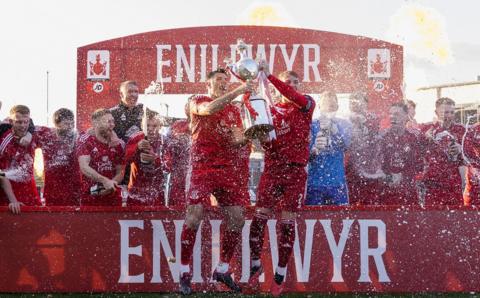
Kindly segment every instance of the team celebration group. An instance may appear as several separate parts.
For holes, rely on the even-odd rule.
[[[389,125],[383,129],[380,118],[368,110],[368,99],[364,92],[353,92],[349,99],[350,116],[346,120],[335,116],[339,107],[336,93],[329,91],[322,93],[318,101],[301,92],[300,77],[293,71],[285,71],[276,76],[269,73],[267,62],[261,61],[260,67],[273,87],[271,93],[273,105],[269,106],[275,132],[258,136],[253,140],[245,137],[242,113],[244,102],[235,100],[241,95],[255,91],[255,85],[249,81],[232,85],[227,71],[220,69],[210,72],[206,79],[207,95],[192,95],[185,106],[186,120],[178,120],[171,124],[167,136],[159,133],[165,121],[161,115],[138,104],[139,87],[135,81],[124,81],[119,87],[121,102],[114,107],[95,110],[91,116],[91,128],[83,132],[76,132],[73,112],[62,107],[53,114],[54,128],[35,126],[30,118],[29,107],[22,105],[13,106],[6,121],[0,125],[0,204],[8,206],[12,213],[19,214],[23,205],[36,206],[42,205],[34,178],[34,151],[41,147],[44,159],[44,205],[51,206],[174,206],[187,209],[181,237],[180,290],[182,294],[191,294],[191,260],[197,232],[207,206],[215,204],[223,211],[225,221],[221,239],[220,260],[211,277],[235,292],[243,291],[231,275],[229,264],[241,238],[245,207],[252,204],[248,186],[251,179],[250,156],[253,150],[264,154],[264,169],[256,190],[255,211],[250,230],[251,268],[250,280],[244,289],[257,289],[259,276],[263,271],[261,257],[267,220],[277,211],[281,216],[277,223],[279,256],[271,291],[274,296],[280,295],[295,237],[295,220],[301,207],[310,205],[473,205],[479,200],[480,128],[476,124],[470,127],[455,123],[455,101],[449,98],[439,98],[436,102],[435,121],[421,125],[414,121],[415,104],[402,98],[395,99],[389,110]]]

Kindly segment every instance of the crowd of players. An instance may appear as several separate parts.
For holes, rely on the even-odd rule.
[[[180,289],[183,294],[191,293],[190,264],[197,230],[203,217],[205,206],[210,206],[214,200],[224,213],[226,225],[222,233],[220,260],[212,278],[239,292],[241,287],[231,278],[229,263],[239,241],[244,223],[244,207],[250,204],[249,183],[249,157],[254,147],[264,153],[264,168],[257,190],[254,217],[250,228],[251,272],[249,286],[254,289],[263,270],[261,262],[265,225],[276,209],[282,212],[278,222],[279,240],[279,255],[271,293],[279,296],[294,242],[296,213],[304,205],[467,205],[477,204],[479,187],[480,151],[480,126],[465,127],[454,122],[455,102],[449,98],[441,98],[436,101],[435,122],[418,125],[414,120],[414,103],[400,98],[389,108],[390,127],[380,129],[380,118],[367,110],[368,98],[360,92],[350,95],[350,119],[342,119],[335,116],[339,101],[334,92],[324,92],[317,103],[309,96],[301,93],[299,76],[293,71],[282,72],[276,77],[268,72],[268,64],[263,60],[259,66],[274,87],[271,111],[275,133],[262,136],[254,142],[243,135],[242,103],[234,100],[239,96],[255,89],[251,82],[242,83],[234,89],[230,88],[228,72],[221,69],[213,71],[207,76],[207,94],[190,97],[185,108],[187,119],[174,122],[167,136],[161,134],[162,118],[158,113],[144,108],[138,102],[139,88],[135,81],[124,81],[119,88],[121,99],[118,105],[109,109],[97,109],[91,116],[91,129],[80,133],[74,130],[74,112],[61,108],[53,114],[54,128],[33,126],[28,107],[16,104],[10,111],[8,120],[0,125],[0,179],[2,190],[0,201],[14,213],[19,213],[22,205],[39,206],[41,202],[35,185],[33,163],[35,148],[41,148],[44,156],[44,198],[46,206],[160,206],[164,205],[186,207],[186,216],[181,238]],[[462,171],[466,172],[465,185],[462,185]],[[315,109],[320,115],[312,120]]]

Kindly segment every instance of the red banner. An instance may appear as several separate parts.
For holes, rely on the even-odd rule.
[[[236,49],[237,38],[243,38],[248,46],[248,55],[254,58],[265,58],[269,63],[272,73],[277,74],[285,70],[293,70],[299,74],[304,92],[318,94],[327,90],[339,93],[366,92],[369,96],[369,108],[376,111],[380,116],[385,116],[390,104],[401,99],[401,91],[403,80],[403,50],[401,46],[374,39],[331,32],[296,28],[243,26],[219,26],[212,27],[182,28],[143,33],[95,43],[78,48],[77,55],[77,109],[78,127],[82,130],[90,125],[90,114],[97,108],[115,106],[119,101],[118,85],[124,80],[136,80],[139,84],[141,94],[154,81],[161,83],[165,94],[202,94],[206,92],[205,78],[208,72],[219,67],[225,67],[225,58],[234,61],[239,59]]]
[[[396,208],[392,207],[352,208],[329,208],[306,209],[298,214],[297,235],[286,278],[286,292],[417,292],[480,291],[480,264],[479,211],[473,208],[447,209]],[[4,206],[0,211],[0,277],[0,292],[176,292],[178,285],[178,262],[180,258],[180,238],[184,215],[180,210],[152,209],[148,210],[117,208],[26,208],[20,216],[11,215]],[[195,291],[217,291],[217,285],[211,282],[210,275],[219,258],[219,244],[222,225],[221,218],[214,209],[204,220],[197,236],[193,260],[193,287]],[[272,278],[272,269],[278,257],[275,219],[268,221],[263,259],[266,270],[261,279],[261,291],[268,291]],[[235,253],[234,278],[242,283],[249,279],[249,251],[248,236],[252,213],[251,208],[247,213],[247,221],[243,231],[241,248]]]

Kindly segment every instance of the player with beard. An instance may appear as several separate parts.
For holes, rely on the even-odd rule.
[[[163,158],[164,152],[164,142],[162,137],[159,132],[161,127],[161,121],[158,113],[147,109],[145,122],[146,130],[146,134],[143,132],[138,132],[132,136],[127,144],[125,157],[126,163],[131,165],[131,169],[130,180],[128,188],[129,195],[127,201],[127,205],[148,206],[160,206],[164,205],[164,190],[163,190],[165,166]]]
[[[10,210],[15,213],[20,212],[20,205],[37,206],[41,205],[36,186],[33,171],[34,149],[34,142],[29,142],[25,145],[20,144],[20,140],[27,135],[30,123],[30,111],[28,107],[23,105],[17,105],[11,108],[9,115],[9,121],[11,128],[4,133],[0,138],[0,169],[4,172],[10,183],[14,196],[9,195],[7,200],[4,193],[0,193],[0,205],[9,205]],[[8,190],[8,181],[2,181],[2,186]],[[12,200],[16,198],[18,201]]]
[[[437,100],[435,104],[435,113],[438,120],[433,123],[429,123],[420,125],[420,130],[425,138],[424,149],[424,156],[426,160],[426,168],[424,172],[423,179],[426,188],[425,201],[425,205],[463,205],[462,182],[459,167],[464,165],[464,161],[461,154],[461,144],[465,129],[463,125],[454,122],[455,116],[455,103],[452,99],[444,97]]]
[[[92,113],[92,123],[94,131],[94,135],[84,134],[80,139],[77,153],[80,170],[82,174],[81,179],[82,186],[81,201],[81,205],[114,206],[121,206],[121,199],[118,185],[123,178],[124,160],[124,142],[116,143],[113,139],[114,120],[110,111],[105,109],[98,109]]]
[[[299,93],[300,80],[298,74],[292,71],[285,71],[277,78],[269,73],[269,66],[265,61],[261,61],[260,69],[264,71],[268,79],[282,95],[281,101],[275,103],[271,110],[276,134],[276,138],[272,140],[261,140],[265,153],[265,169],[261,177],[258,189],[258,199],[256,205],[256,211],[251,226],[250,238],[251,256],[251,271],[249,286],[255,288],[263,268],[260,261],[264,238],[264,231],[268,218],[273,215],[273,209],[281,210],[281,218],[278,229],[279,233],[279,258],[271,288],[272,295],[277,296],[281,294],[285,277],[287,264],[291,254],[295,237],[295,222],[297,211],[303,204],[307,175],[306,168],[309,157],[310,130],[315,103],[310,96]]]
[[[230,289],[239,292],[240,288],[234,281],[229,270],[229,263],[237,246],[240,242],[242,229],[244,222],[244,207],[249,201],[248,186],[250,149],[247,142],[243,136],[243,126],[239,108],[232,104],[232,100],[248,91],[252,90],[251,83],[243,84],[232,91],[228,92],[228,84],[229,78],[225,70],[219,69],[209,73],[207,77],[207,84],[208,96],[197,96],[190,101],[189,110],[191,122],[192,142],[190,157],[191,167],[187,190],[187,202],[186,219],[182,230],[181,241],[180,290],[182,294],[191,294],[191,281],[190,264],[197,231],[204,214],[204,206],[209,206],[211,194],[215,197],[224,215],[226,225],[223,230],[222,235],[220,253],[220,261],[213,274],[212,279],[225,285]]]
[[[34,135],[36,145],[42,150],[44,161],[44,175],[45,179],[44,192],[45,204],[48,206],[75,206],[80,204],[80,173],[77,160],[75,153],[77,140],[77,134],[74,128],[74,115],[72,111],[68,109],[62,108],[54,112],[53,117],[55,128],[41,127],[37,125]]]

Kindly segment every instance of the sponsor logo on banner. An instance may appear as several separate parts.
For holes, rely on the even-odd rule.
[[[385,90],[385,86],[384,82],[380,81],[374,81],[373,84],[373,90],[376,92],[381,92]]]
[[[87,52],[87,79],[92,80],[108,80],[110,77],[110,59],[108,50],[91,50]]]
[[[381,78],[386,79],[390,78],[391,74],[390,67],[390,49],[368,49],[368,78]]]
[[[101,82],[97,82],[93,85],[92,90],[96,93],[101,93],[104,89],[104,87],[102,83]]]

